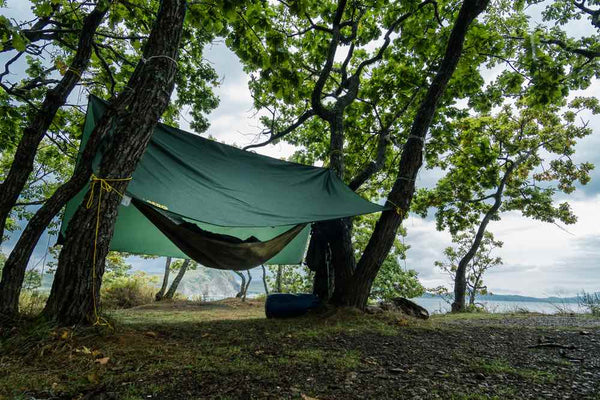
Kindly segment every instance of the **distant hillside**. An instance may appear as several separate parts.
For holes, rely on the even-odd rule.
[[[183,279],[178,288],[178,292],[188,297],[201,296],[208,299],[231,297],[235,296],[239,290],[239,285],[234,276],[230,271],[212,269],[199,266],[197,270],[187,271]]]
[[[486,295],[477,296],[477,300],[482,301],[499,301],[522,302],[539,302],[562,303],[577,303],[577,297],[560,297],[554,296],[541,298],[535,297],[517,295],[495,294],[490,294]],[[429,298],[437,298],[440,296],[435,294],[429,293],[425,293],[420,297]]]

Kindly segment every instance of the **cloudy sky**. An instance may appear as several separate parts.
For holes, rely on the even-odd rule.
[[[504,241],[504,247],[496,252],[504,259],[504,266],[488,273],[486,282],[490,290],[495,293],[533,295],[542,297],[552,295],[573,295],[582,290],[593,291],[600,290],[600,153],[600,118],[589,118],[595,133],[579,143],[577,150],[577,161],[589,161],[599,166],[593,173],[592,182],[567,198],[579,219],[577,223],[562,229],[556,226],[527,219],[516,213],[505,214],[500,222],[491,222],[489,228],[499,240]],[[221,100],[220,106],[208,116],[212,127],[202,136],[211,135],[224,142],[246,145],[256,138],[258,122],[247,86],[248,79],[235,55],[221,43],[217,42],[208,48],[205,55],[222,78],[222,83],[216,91]],[[451,243],[449,233],[436,231],[434,221],[411,215],[405,222],[408,232],[406,243],[411,245],[408,255],[407,267],[417,269],[426,288],[449,283],[447,276],[432,266],[435,260],[442,260],[442,250]],[[257,149],[258,152],[278,158],[289,156],[294,149],[284,143]],[[23,0],[11,0],[9,4],[10,9],[1,11],[19,19],[26,18],[28,11]],[[133,260],[136,267],[158,273],[162,267],[160,259],[153,262]],[[429,172],[421,171],[417,183],[420,187],[431,185],[436,178]],[[32,264],[40,263],[47,241],[46,237],[41,240]],[[588,25],[580,23],[568,27],[572,35],[585,34]],[[600,94],[600,82],[595,81],[587,91],[573,94]],[[3,245],[5,252],[9,251],[13,244],[14,239]],[[532,12],[534,22],[538,14],[535,8]],[[181,120],[182,128],[186,129],[186,121]]]

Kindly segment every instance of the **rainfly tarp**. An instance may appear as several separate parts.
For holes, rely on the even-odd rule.
[[[193,224],[198,232],[209,232],[254,242],[267,242],[293,230],[297,225],[307,225],[265,264],[297,264],[301,262],[310,231],[309,223],[382,211],[383,207],[367,201],[352,191],[329,169],[303,165],[284,161],[241,150],[160,123],[155,129],[149,144],[136,169],[128,186],[126,195],[165,216],[178,225]],[[189,251],[185,253],[165,235],[166,231],[150,221],[134,204],[124,201],[120,207],[110,250],[190,259]],[[89,101],[80,152],[106,107],[106,103],[92,95]],[[68,222],[83,199],[87,187],[67,204],[61,232],[66,230]],[[239,269],[235,264],[231,269]]]

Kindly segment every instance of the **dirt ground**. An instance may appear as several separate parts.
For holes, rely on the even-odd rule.
[[[516,315],[485,314],[450,316],[435,316],[428,321],[418,321],[394,314],[366,315],[349,309],[288,320],[266,320],[261,302],[228,300],[214,303],[181,302],[144,306],[112,314],[114,329],[94,330],[52,329],[39,324],[24,323],[14,328],[3,327],[0,345],[0,399],[301,399],[600,399],[600,319],[586,316],[520,314]]]

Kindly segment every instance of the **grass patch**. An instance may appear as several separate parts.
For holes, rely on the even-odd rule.
[[[293,376],[294,371],[309,371],[324,367],[334,374],[357,369],[361,363],[360,351],[352,349],[345,351],[319,347],[322,340],[339,335],[381,334],[390,335],[398,332],[398,326],[393,319],[366,318],[361,314],[345,310],[328,317],[316,315],[286,320],[266,320],[262,303],[253,300],[242,303],[238,299],[214,303],[176,302],[150,305],[115,311],[110,314],[116,330],[102,333],[96,330],[73,331],[66,329],[56,330],[42,324],[25,324],[19,333],[4,341],[0,345],[9,354],[0,360],[6,372],[0,375],[0,400],[17,398],[29,392],[40,398],[62,395],[75,397],[100,385],[117,389],[123,398],[136,399],[159,395],[166,387],[155,384],[170,376],[202,382],[212,377],[250,377],[264,381],[274,380],[282,372]]]
[[[474,372],[480,372],[487,375],[502,374],[517,376],[532,382],[539,383],[553,383],[556,379],[556,375],[550,372],[533,369],[517,367],[510,365],[505,359],[498,359],[486,360],[478,359],[473,363],[472,368]]]

